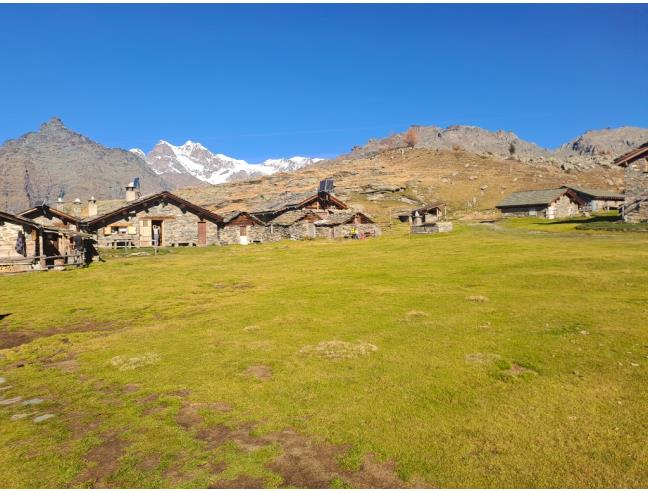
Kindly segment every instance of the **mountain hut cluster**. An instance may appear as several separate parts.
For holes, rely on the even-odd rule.
[[[137,183],[128,183],[124,201],[99,202],[91,197],[85,207],[78,198],[72,204],[59,202],[53,206],[42,204],[14,215],[0,211],[0,272],[57,269],[88,264],[97,253],[95,248],[200,246],[260,243],[284,240],[367,238],[380,236],[381,229],[370,216],[349,206],[333,194],[332,180],[324,180],[316,193],[288,194],[282,200],[266,204],[257,211],[234,211],[222,215],[197,205],[167,191],[141,196]],[[648,141],[637,148],[617,158],[614,162],[625,169],[625,195],[603,190],[566,186],[554,189],[515,191],[496,206],[504,217],[531,216],[553,219],[620,208],[623,219],[628,222],[648,222]],[[410,223],[412,233],[446,232],[452,230],[452,224],[446,221],[446,205],[442,202],[434,202],[399,216],[399,220]]]

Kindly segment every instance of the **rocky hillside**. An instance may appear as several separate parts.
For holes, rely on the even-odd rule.
[[[28,133],[17,139],[5,142],[0,148],[0,210],[18,211],[44,201],[53,202],[61,195],[67,200],[73,200],[78,197],[83,201],[93,195],[99,199],[118,198],[124,196],[124,186],[135,177],[140,177],[144,193],[162,190],[170,186],[139,157],[132,153],[121,149],[107,148],[65,127],[60,119],[54,118],[41,125],[39,131]]]
[[[648,141],[648,129],[629,127],[589,131],[572,141],[565,144],[554,150],[544,149],[535,144],[521,139],[514,133],[500,130],[493,132],[474,126],[455,125],[445,128],[433,126],[414,126],[409,129],[410,134],[414,134],[415,148],[437,150],[449,150],[473,152],[480,155],[502,158],[513,158],[528,163],[544,163],[561,167],[565,170],[578,169],[591,169],[601,165],[609,165],[614,158]],[[373,139],[363,146],[357,146],[343,158],[359,158],[368,157],[382,151],[404,147],[407,131],[381,139]]]
[[[131,149],[131,151],[146,161],[156,174],[160,175],[167,181],[179,187],[206,184],[217,184],[232,181],[238,181],[261,176],[265,176],[280,172],[290,172],[313,164],[323,159],[296,156],[291,158],[275,159],[269,159],[259,164],[253,164],[221,154],[214,153],[199,143],[190,141],[180,146],[173,145],[168,142],[161,140],[147,155],[140,149]]]
[[[527,163],[512,159],[504,159],[458,150],[434,150],[415,148],[384,150],[367,157],[348,157],[321,163],[291,173],[275,175],[247,181],[180,190],[177,193],[210,209],[222,212],[238,209],[253,210],[261,208],[264,201],[273,201],[288,193],[316,190],[320,180],[329,177],[335,180],[335,193],[349,203],[370,213],[383,222],[397,213],[436,199],[445,200],[453,213],[461,214],[488,211],[508,193],[519,190],[559,186],[566,184],[596,187],[619,191],[623,186],[622,169],[611,166],[600,166],[593,169],[565,171],[558,166],[546,163]]]

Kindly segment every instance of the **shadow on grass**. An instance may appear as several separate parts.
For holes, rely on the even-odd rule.
[[[607,215],[603,216],[595,216],[587,218],[567,218],[563,220],[560,220],[548,222],[535,222],[534,225],[538,225],[549,226],[553,225],[576,224],[583,224],[606,223],[606,224],[619,222],[623,222],[623,221],[620,215]]]

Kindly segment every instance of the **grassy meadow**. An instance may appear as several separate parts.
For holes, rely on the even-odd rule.
[[[459,225],[447,235],[411,236],[400,225],[378,240],[285,242],[260,245],[178,249],[155,256],[115,256],[82,270],[0,276],[0,439],[0,487],[249,487],[253,486],[342,487],[648,487],[648,234],[584,232],[546,225],[540,234],[534,220],[511,220],[503,226]]]

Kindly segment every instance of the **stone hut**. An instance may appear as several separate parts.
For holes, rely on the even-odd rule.
[[[622,209],[622,214],[626,222],[643,222],[648,221],[648,141],[639,147],[615,159],[614,163],[625,168],[624,178],[625,182],[625,199]]]
[[[559,188],[557,189],[548,189],[514,192],[496,206],[501,212],[504,217],[515,217],[532,216],[550,219],[573,216],[577,216],[585,203],[572,189]]]
[[[341,211],[334,213],[329,213],[324,219],[314,222],[316,233],[316,237],[321,238],[332,239],[343,238],[348,239],[353,238],[354,232],[361,237],[378,237],[382,233],[379,227],[370,216],[358,211]]]
[[[54,227],[61,229],[66,229],[80,232],[82,220],[80,216],[73,216],[55,208],[52,208],[46,204],[41,204],[43,205],[36,206],[21,212],[17,215],[30,219],[42,225]]]
[[[52,226],[44,225],[25,217],[0,211],[0,272],[16,272],[34,270],[44,270],[50,268],[63,268],[67,266],[80,266],[90,262],[94,253],[91,236],[85,233],[74,230],[57,228]]]
[[[270,233],[273,238],[297,240],[308,239],[313,239],[317,236],[315,222],[322,220],[328,214],[316,213],[315,211],[307,209],[294,210],[283,213],[274,219],[269,223]]]
[[[82,227],[96,236],[99,247],[152,247],[157,237],[157,245],[162,247],[189,246],[202,246],[218,244],[218,225],[222,220],[221,216],[181,198],[167,191],[164,191],[135,199],[118,208],[98,216],[84,220]]]
[[[425,224],[435,223],[443,219],[446,214],[446,204],[443,202],[437,201],[411,211],[406,219],[411,225],[418,226]]]
[[[596,212],[614,210],[619,209],[623,204],[625,199],[625,195],[606,190],[573,186],[562,186],[563,189],[571,189],[585,204],[581,207],[582,211],[591,212]]]
[[[312,210],[316,212],[323,211],[334,211],[347,210],[348,206],[343,202],[329,192],[319,192],[317,193],[295,193],[289,194],[280,200],[265,204],[260,210],[252,212],[256,217],[265,222],[268,223],[277,217],[289,211],[298,210]]]
[[[246,245],[250,243],[257,243],[266,242],[272,240],[270,228],[261,220],[251,213],[243,211],[234,211],[225,215],[222,220],[219,232],[219,238],[220,244],[226,245],[231,244],[239,244]]]

